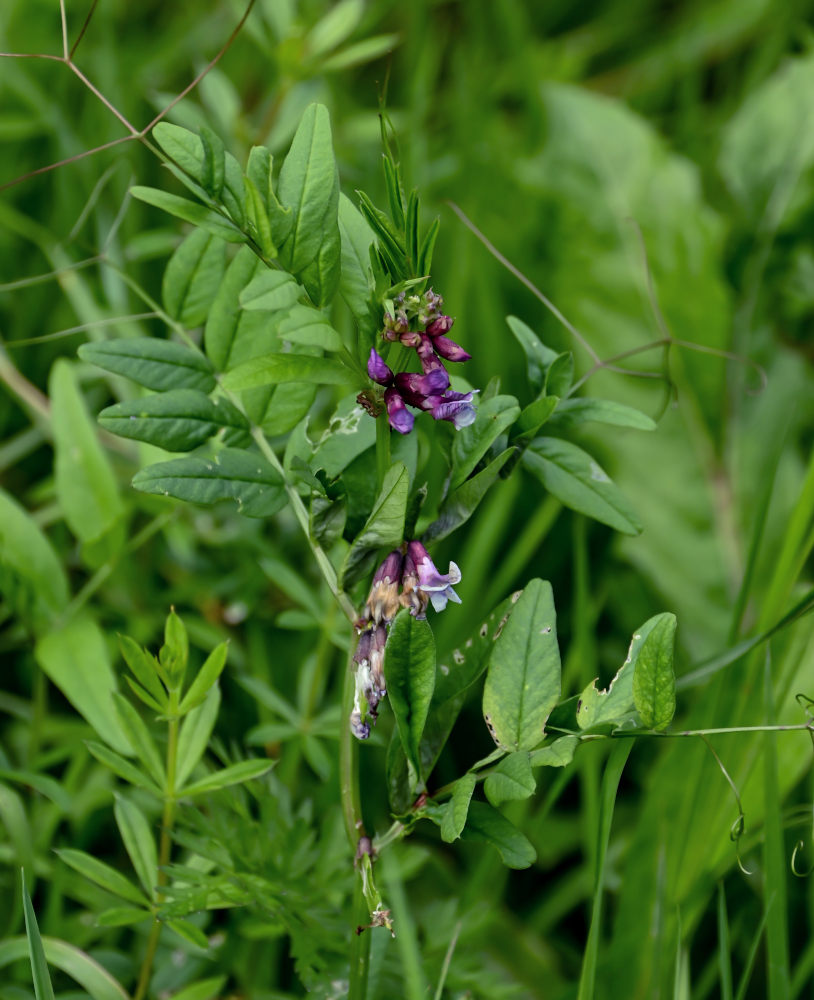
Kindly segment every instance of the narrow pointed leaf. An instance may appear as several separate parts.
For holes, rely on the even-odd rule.
[[[441,837],[444,842],[451,843],[458,839],[465,826],[473,793],[476,786],[476,774],[468,772],[455,782],[450,800],[446,805],[441,824]]]
[[[222,788],[241,783],[257,778],[268,772],[274,765],[275,761],[254,759],[244,761],[228,766],[182,788],[181,795],[188,797],[212,792]]]
[[[116,404],[101,411],[98,417],[99,423],[107,430],[122,437],[143,441],[174,452],[194,450],[216,434],[222,433],[227,443],[248,435],[248,422],[232,403],[222,397],[211,398],[198,390],[179,389]]]
[[[138,185],[130,188],[130,193],[135,197],[228,242],[237,243],[246,242],[246,237],[241,230],[224,216],[205,206],[162,190]]]
[[[33,906],[26,887],[24,873],[21,872],[23,904],[27,942],[33,982],[36,1000],[54,1000],[54,995],[42,940],[40,934]]]
[[[91,881],[114,894],[142,906],[147,902],[143,893],[118,871],[109,865],[82,851],[71,848],[56,849],[56,853],[65,863]]]
[[[228,648],[228,640],[217,646],[209,655],[182,699],[179,709],[181,714],[185,714],[202,703],[212,687],[217,681],[226,663]]]
[[[153,900],[158,873],[158,860],[154,833],[140,809],[132,800],[116,794],[114,809],[114,816],[126,849],[140,882],[149,898]]]
[[[634,408],[611,400],[584,398],[568,398],[559,401],[554,412],[549,421],[549,425],[558,431],[569,430],[588,422],[593,422],[622,427],[628,427],[644,430],[655,430],[656,424],[649,416]]]
[[[108,371],[125,376],[147,388],[158,391],[173,389],[193,389],[209,393],[215,386],[215,380],[210,363],[202,354],[176,342],[149,337],[140,337],[81,345],[78,351],[79,357]]]
[[[536,439],[524,454],[522,462],[543,484],[547,490],[565,505],[626,534],[639,534],[643,527],[631,504],[592,457],[576,445],[562,439],[541,437]]]
[[[530,867],[536,859],[536,851],[528,839],[507,819],[489,804],[480,802],[471,802],[465,828],[462,833],[462,839],[488,843],[498,851],[504,864],[509,868],[522,869]]]
[[[220,703],[220,689],[216,683],[210,690],[203,702],[187,714],[181,725],[178,746],[178,762],[176,776],[176,787],[181,788],[201,758],[208,744],[217,716]]]
[[[409,489],[409,475],[403,463],[395,463],[388,471],[369,518],[361,531],[354,540],[344,560],[340,575],[343,588],[351,587],[371,566],[379,549],[392,549],[403,542],[404,527]]]
[[[159,787],[163,785],[165,780],[164,767],[156,745],[146,725],[136,710],[127,698],[118,693],[114,693],[113,697],[117,717],[121,730],[127,739],[136,757],[142,764]]]

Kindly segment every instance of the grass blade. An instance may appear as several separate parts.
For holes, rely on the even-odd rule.
[[[54,1000],[54,994],[51,982],[42,941],[33,907],[25,885],[24,871],[21,869],[21,881],[27,940],[36,1000]]]

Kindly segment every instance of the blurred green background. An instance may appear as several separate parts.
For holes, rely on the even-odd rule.
[[[814,59],[811,2],[758,0],[556,2],[259,0],[224,57],[167,119],[194,129],[207,122],[242,162],[253,143],[283,155],[304,106],[317,99],[330,108],[342,188],[382,198],[380,101],[393,122],[406,184],[421,189],[425,217],[442,216],[432,282],[456,320],[454,335],[474,356],[468,378],[478,386],[499,375],[504,389],[528,400],[524,359],[504,320],[514,313],[557,350],[575,348],[578,374],[589,374],[592,360],[548,310],[456,219],[450,200],[574,323],[602,359],[660,342],[622,362],[649,378],[595,371],[583,390],[637,405],[660,422],[655,434],[602,427],[584,439],[638,509],[646,530],[631,540],[565,511],[523,472],[499,484],[466,527],[439,546],[437,563],[453,558],[463,568],[462,604],[437,621],[438,645],[451,649],[500,599],[533,575],[553,581],[569,696],[595,677],[612,678],[634,628],[658,610],[677,613],[679,674],[778,623],[810,585],[814,475],[810,457],[814,419]],[[164,332],[157,320],[117,319],[146,311],[128,279],[158,298],[162,271],[180,228],[126,195],[133,182],[178,188],[149,151],[130,141],[17,183],[15,178],[124,136],[124,127],[64,64],[4,58],[0,66],[0,336],[0,481],[46,531],[68,569],[74,594],[102,571],[86,606],[107,634],[123,631],[155,645],[170,602],[180,610],[199,649],[228,634],[233,644],[218,735],[228,745],[275,715],[253,701],[233,678],[254,674],[296,702],[299,664],[312,660],[329,603],[315,576],[307,581],[316,614],[280,567],[302,564],[301,544],[286,513],[264,526],[222,511],[181,510],[129,550],[93,554],[65,513],[55,483],[46,385],[52,364],[90,338]],[[729,829],[739,810],[711,753],[696,741],[644,741],[634,749],[617,803],[607,881],[609,896],[598,997],[720,996],[716,884],[728,903],[735,984],[757,948],[746,996],[812,996],[814,892],[787,864],[798,838],[810,859],[811,750],[804,733],[778,736],[775,762],[765,736],[720,736],[713,743],[742,794],[747,828],[739,846],[749,877],[739,872]],[[459,928],[445,996],[575,997],[589,917],[603,748],[590,744],[565,773],[542,774],[537,798],[507,811],[538,847],[539,861],[531,872],[509,873],[478,844],[452,851],[428,829],[398,855],[384,880],[404,932],[397,945],[375,944],[372,997],[425,996]],[[72,796],[66,808],[9,784],[0,800],[0,883],[11,899],[22,859],[44,879],[35,898],[44,931],[77,942],[117,969],[131,961],[133,931],[100,930],[83,916],[94,904],[56,865],[50,847],[74,842],[115,862],[124,855],[109,836],[110,780],[82,749],[83,731],[58,693],[35,678],[30,629],[7,594],[1,606],[3,768],[37,768],[61,780]],[[225,43],[246,8],[237,3],[100,2],[76,52],[76,65],[138,130],[178,94]],[[794,695],[814,692],[814,633],[804,617],[774,637],[768,668],[761,648],[682,691],[680,724],[719,727],[805,719]],[[237,997],[297,996],[286,933],[238,913],[223,922],[231,944],[215,957]],[[335,807],[334,742],[318,755],[301,736],[282,747],[278,776],[295,802]],[[54,0],[3,0],[0,45],[5,52],[61,53],[59,10]],[[108,443],[130,539],[168,508],[126,485],[145,452]],[[439,767],[439,785],[489,748],[477,703],[471,704]],[[365,754],[366,810],[379,830],[387,824],[382,750]],[[328,650],[329,674],[313,696],[301,694],[302,724],[338,698],[342,659]],[[110,385],[83,365],[77,369],[91,414],[109,401]],[[68,36],[75,41],[91,5],[67,0]],[[25,968],[18,964],[6,997],[24,996]],[[16,896],[4,930],[18,934],[22,921]],[[34,345],[14,343],[76,327],[82,330]],[[767,953],[786,970],[771,973]]]

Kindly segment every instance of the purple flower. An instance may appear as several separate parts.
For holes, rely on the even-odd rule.
[[[374,348],[371,348],[370,355],[367,364],[367,371],[370,378],[374,381],[382,385],[387,386],[391,385],[393,380],[393,372]]]
[[[471,359],[471,355],[467,352],[455,342],[443,335],[438,335],[433,340],[433,346],[436,353],[447,360],[454,362],[464,362]]]
[[[441,574],[435,566],[423,544],[414,540],[408,544],[404,562],[402,581],[403,590],[401,601],[414,617],[425,618],[427,603],[431,602],[436,612],[442,611],[450,600],[456,603],[462,603],[452,587],[461,581],[461,574],[457,565],[451,561],[447,574]]]
[[[388,414],[389,425],[400,434],[409,434],[414,424],[414,415],[407,409],[403,399],[395,388],[389,388],[383,393]]]
[[[474,423],[476,416],[476,411],[471,402],[474,392],[460,393],[450,390],[442,396],[433,397],[430,411],[434,419],[452,422],[455,428],[459,430]]]
[[[449,385],[449,375],[442,366],[423,375],[411,373],[398,373],[394,379],[395,387],[406,403],[422,409],[429,409],[426,403],[427,397],[432,397],[444,392]]]

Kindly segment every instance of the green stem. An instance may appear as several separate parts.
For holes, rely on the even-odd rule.
[[[343,690],[339,753],[340,783],[340,793],[343,817],[347,836],[351,849],[355,855],[360,837],[364,835],[358,774],[358,744],[350,729],[348,721],[352,710],[355,690],[355,681],[352,666],[353,643],[351,643],[345,675]]]
[[[376,420],[376,450],[378,485],[380,490],[391,463],[390,440],[390,429],[386,413],[382,414]]]
[[[370,915],[364,893],[362,880],[357,877],[354,891],[352,936],[350,958],[350,975],[348,1000],[366,1000],[367,993],[370,952],[371,931],[369,927]]]
[[[160,903],[165,898],[161,888],[166,885],[168,880],[166,869],[170,861],[173,829],[176,805],[176,779],[179,720],[177,713],[177,691],[170,691],[170,698],[166,763],[166,780],[159,849],[156,902]],[[156,915],[150,932],[133,1000],[142,1000],[146,996],[162,927],[162,923]]]

